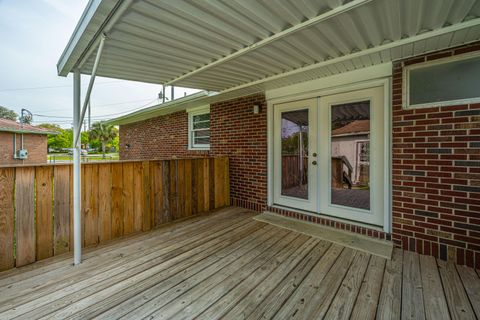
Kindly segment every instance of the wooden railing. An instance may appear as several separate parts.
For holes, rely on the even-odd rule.
[[[82,164],[82,232],[83,246],[91,246],[141,231],[147,231],[168,222],[198,214],[229,205],[229,179],[227,158],[203,158],[199,159],[186,159]],[[0,167],[0,271],[24,265],[70,251],[73,246],[73,215],[72,164],[59,165]]]

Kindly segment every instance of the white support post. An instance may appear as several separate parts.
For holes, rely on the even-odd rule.
[[[73,219],[74,245],[74,265],[77,265],[81,263],[82,251],[81,224],[81,140],[76,137],[81,134],[80,130],[82,125],[80,117],[80,100],[81,76],[79,70],[75,70],[73,78],[73,94],[74,98],[73,105],[73,131],[74,135],[73,156]]]

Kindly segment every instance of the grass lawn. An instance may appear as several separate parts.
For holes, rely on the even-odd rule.
[[[107,153],[104,159],[102,154],[90,154],[86,156],[82,156],[82,162],[103,161],[114,161],[119,160],[119,154],[117,153]],[[73,155],[67,154],[48,154],[48,162],[50,163],[61,162],[72,162],[73,160]]]

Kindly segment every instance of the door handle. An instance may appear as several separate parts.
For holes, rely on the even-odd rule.
[[[317,165],[317,161],[312,161],[312,165]]]

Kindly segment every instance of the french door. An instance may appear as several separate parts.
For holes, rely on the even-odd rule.
[[[274,105],[274,191],[274,200],[275,204],[379,226],[383,226],[384,214],[384,96],[383,86],[355,91]]]

